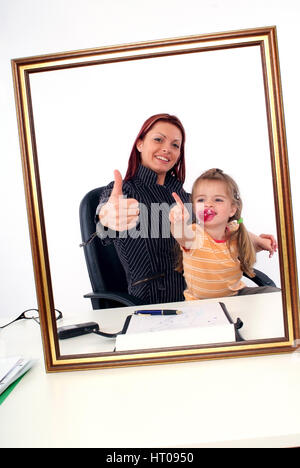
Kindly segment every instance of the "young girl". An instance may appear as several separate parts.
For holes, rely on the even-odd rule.
[[[252,268],[256,259],[256,253],[250,236],[244,225],[241,215],[242,211],[242,202],[237,184],[231,177],[219,169],[210,169],[204,173],[195,181],[192,191],[193,212],[196,218],[196,224],[188,224],[189,214],[183,203],[176,193],[172,193],[177,204],[170,211],[171,230],[181,247],[184,275],[187,284],[187,288],[184,293],[186,300],[190,300],[230,296],[241,294],[254,294],[260,292],[268,292],[279,291],[279,288],[267,287],[246,287],[242,280],[243,271],[251,277],[255,276]],[[276,242],[273,242],[271,237],[266,236],[262,241],[265,245],[265,249],[269,251],[271,256],[276,249]]]

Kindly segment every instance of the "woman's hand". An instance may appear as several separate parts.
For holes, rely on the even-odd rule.
[[[264,250],[269,251],[269,258],[271,258],[277,250],[278,246],[277,242],[274,236],[269,234],[262,234],[258,237],[257,252]]]
[[[117,170],[114,170],[114,176],[115,180],[113,189],[107,203],[101,207],[99,214],[99,219],[102,225],[119,232],[129,230],[136,226],[139,216],[139,204],[136,199],[124,198],[122,187],[123,182],[121,173]]]
[[[277,250],[278,247],[277,242],[274,236],[269,234],[262,234],[258,236],[256,236],[252,234],[251,236],[253,241],[256,252],[259,252],[264,250],[269,252],[269,258],[271,258]]]

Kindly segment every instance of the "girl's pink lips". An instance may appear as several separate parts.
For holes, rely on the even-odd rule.
[[[216,212],[214,210],[210,209],[205,209],[205,210],[198,213],[198,217],[201,221],[208,222],[215,218]]]

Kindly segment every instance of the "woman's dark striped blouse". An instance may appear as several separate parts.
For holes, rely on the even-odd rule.
[[[183,190],[182,183],[173,176],[167,174],[164,185],[157,185],[157,174],[144,166],[140,165],[135,177],[123,183],[123,194],[129,198],[135,198],[140,204],[140,210],[139,223],[134,229],[119,233],[104,229],[99,221],[97,225],[97,233],[104,243],[113,241],[121,262],[125,270],[128,284],[128,292],[142,300],[144,304],[150,304],[180,301],[184,300],[183,292],[185,288],[185,282],[182,274],[176,271],[176,242],[170,233],[169,210],[175,202],[171,192],[176,192],[181,198],[184,203],[189,203],[191,197]],[[98,214],[101,205],[107,201],[113,188],[113,182],[106,187],[101,198],[97,211]]]

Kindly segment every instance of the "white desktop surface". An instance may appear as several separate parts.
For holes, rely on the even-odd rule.
[[[240,330],[241,337],[246,340],[267,339],[282,337],[284,336],[284,328],[282,308],[282,298],[280,292],[269,294],[263,294],[233,297],[226,297],[218,299],[212,299],[197,301],[191,301],[193,305],[200,304],[202,307],[206,303],[222,301],[226,306],[234,323],[239,318],[244,322],[243,326]],[[83,315],[75,314],[59,321],[58,327],[79,323],[88,322],[94,322],[98,323],[101,331],[111,333],[122,331],[127,316],[135,311],[138,307],[127,307],[121,308],[97,310],[91,310]],[[82,336],[64,340],[60,340],[60,351],[62,355],[66,355],[105,352],[111,352],[115,349],[116,340],[90,334],[91,335]],[[187,302],[168,303],[167,308],[174,309],[181,309]],[[147,308],[151,309],[156,308],[166,308],[166,304],[151,306],[145,306],[139,307],[140,309]]]
[[[102,447],[106,448],[173,447],[300,447],[300,352],[279,355],[215,360],[183,363],[47,374],[44,369],[41,340],[39,326],[32,320],[21,320],[0,331],[0,356],[9,356],[17,354],[38,359],[37,364],[22,379],[0,407],[0,447]]]

